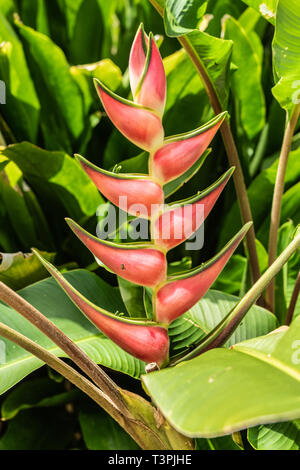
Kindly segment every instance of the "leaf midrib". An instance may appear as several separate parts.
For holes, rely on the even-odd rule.
[[[32,358],[37,359],[39,359],[29,353],[26,356],[18,360],[10,361],[10,362],[3,365],[0,365],[0,372],[6,368],[7,367],[15,366],[15,365],[23,362],[24,361],[31,360]],[[77,341],[77,340],[74,341],[76,345],[90,341],[97,338],[104,340],[107,339],[103,336],[102,338],[100,335],[92,335],[94,336],[89,336],[84,338]],[[59,350],[63,352],[63,355],[65,355],[64,351],[63,351],[57,346],[49,348],[46,347],[47,351],[51,353],[53,353],[53,351]],[[70,357],[68,356],[66,355],[66,357]]]
[[[256,350],[241,346],[237,347],[233,347],[233,351],[234,350],[253,357],[266,363],[270,366],[286,374],[300,382],[300,373],[296,370],[288,366],[280,360],[272,356]]]

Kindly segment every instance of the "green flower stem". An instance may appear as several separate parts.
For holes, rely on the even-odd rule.
[[[289,326],[292,321],[295,309],[299,294],[300,290],[300,271],[299,271],[294,287],[292,294],[292,295],[289,306],[287,312],[286,320],[285,324]]]
[[[82,371],[86,373],[89,378],[109,397],[116,407],[125,412],[125,404],[120,394],[117,386],[103,370],[93,361],[69,338],[49,320],[23,298],[3,283],[0,281],[0,299],[24,317],[53,341],[59,348],[65,352]]]
[[[279,230],[282,198],[284,190],[284,184],[287,165],[293,137],[295,129],[300,113],[300,103],[295,107],[290,119],[289,119],[287,123],[282,144],[275,184],[273,196],[271,215],[271,220],[269,236],[268,251],[268,260],[269,266],[273,263],[276,258],[277,254],[278,228]],[[275,297],[275,280],[272,280],[267,290],[266,295],[267,304],[271,311],[274,311]]]
[[[243,224],[253,221],[244,178],[237,150],[230,127],[228,120],[225,119],[221,127],[221,132],[228,159],[230,166],[236,167],[233,177]],[[178,40],[187,53],[194,64],[203,82],[204,87],[208,96],[213,109],[216,115],[224,111],[217,96],[214,86],[209,77],[201,60],[192,46],[187,36],[180,36]],[[252,226],[248,232],[246,238],[247,250],[248,250],[252,281],[255,282],[260,278],[260,272],[256,247],[254,226]],[[163,9],[156,0],[148,0],[163,18],[164,13]]]
[[[170,363],[174,365],[197,356],[211,349],[223,346],[233,333],[248,311],[271,281],[277,274],[290,257],[300,246],[300,232],[294,239],[278,257],[275,261],[252,287],[247,293],[229,313],[200,343],[195,349]]]

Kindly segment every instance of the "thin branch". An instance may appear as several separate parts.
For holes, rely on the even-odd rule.
[[[228,120],[225,119],[221,127],[221,132],[229,163],[232,166],[236,167],[233,177],[243,224],[253,220],[242,169],[237,150]],[[194,64],[200,76],[214,112],[218,114],[223,111],[222,107],[217,95],[214,87],[201,60],[189,40],[185,35],[178,38],[178,39],[183,48],[184,48]],[[249,262],[251,271],[252,283],[256,282],[260,276],[260,271],[256,247],[254,225],[249,230],[246,236],[246,241],[249,258]],[[150,2],[162,17],[164,14],[163,9],[156,0],[149,0]]]
[[[300,246],[300,233],[294,239],[278,257],[275,261],[252,287],[247,293],[229,313],[200,343],[194,350],[174,360],[170,365],[175,365],[183,361],[185,361],[197,356],[211,349],[223,346],[233,333],[257,299],[287,261]]]
[[[289,306],[287,312],[286,320],[285,324],[289,326],[292,321],[295,309],[299,294],[300,290],[300,271],[299,271],[293,290],[292,295]]]
[[[126,406],[117,386],[103,370],[93,361],[69,338],[47,318],[18,294],[8,287],[4,283],[0,282],[0,299],[24,317],[47,336],[62,350],[66,353],[81,370],[85,372],[90,379],[99,387],[124,414],[126,414]]]
[[[292,140],[300,112],[300,105],[295,106],[295,107],[290,120],[288,120],[283,140],[279,161],[274,190],[271,214],[271,220],[269,236],[268,251],[268,260],[269,266],[273,263],[276,258],[277,252],[278,231],[280,222],[281,206],[284,187],[285,177],[289,154],[291,149]],[[271,311],[274,311],[275,301],[275,280],[272,280],[267,290],[266,295],[267,304]]]
[[[63,361],[55,356],[44,348],[15,330],[0,322],[0,337],[5,338],[21,347],[48,365],[53,369],[63,376],[101,407],[133,438],[142,449],[153,450],[170,450],[174,449],[193,450],[193,442],[188,438],[179,433],[164,421],[158,425],[155,420],[157,412],[150,403],[139,396],[125,390],[120,389],[123,395],[125,400],[130,402],[133,409],[132,418],[124,415],[115,405],[111,399],[89,380]],[[178,444],[179,442],[179,447],[173,447],[173,441]]]
[[[53,369],[63,376],[79,389],[86,394],[120,423],[124,421],[124,417],[115,406],[108,396],[107,396],[97,387],[90,381],[70,366],[36,343],[13,329],[2,323],[0,323],[0,336],[9,340],[21,347],[48,365]]]

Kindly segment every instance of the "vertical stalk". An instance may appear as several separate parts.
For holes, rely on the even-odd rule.
[[[292,295],[288,309],[285,323],[286,325],[290,325],[290,324],[292,321],[295,309],[299,294],[300,290],[300,271],[299,271],[294,287],[292,294]]]
[[[237,150],[230,127],[229,122],[225,119],[221,127],[221,132],[229,163],[236,168],[233,177],[241,215],[243,224],[253,221],[244,178]],[[195,51],[187,36],[180,36],[178,40],[187,53],[194,64],[202,80],[205,89],[215,114],[220,114],[223,110],[213,85],[201,60]],[[246,243],[248,252],[252,283],[256,282],[260,276],[260,272],[256,247],[254,226],[252,226],[246,236]],[[162,17],[164,13],[162,8],[156,0],[149,0],[150,2]]]
[[[282,198],[284,190],[284,184],[287,165],[293,136],[300,112],[300,103],[294,109],[291,117],[287,122],[281,149],[273,196],[271,215],[271,219],[269,235],[268,250],[268,261],[269,267],[275,261],[277,254],[278,231],[280,223],[280,218]],[[273,279],[269,285],[266,294],[267,304],[271,311],[274,311],[275,297],[275,279]]]

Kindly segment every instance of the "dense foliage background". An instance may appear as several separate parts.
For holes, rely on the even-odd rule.
[[[35,283],[49,276],[29,250],[34,246],[64,271],[85,267],[86,272],[73,271],[69,278],[93,300],[112,311],[124,308],[115,277],[97,265],[93,258],[68,229],[63,217],[70,216],[91,232],[95,232],[98,206],[106,203],[72,156],[78,152],[102,168],[109,169],[121,164],[121,171],[145,172],[146,156],[115,130],[99,104],[91,77],[97,77],[120,95],[129,97],[128,57],[134,35],[141,22],[158,37],[167,76],[168,95],[163,124],[167,135],[188,131],[209,120],[213,113],[202,83],[193,65],[176,40],[166,36],[163,21],[147,0],[0,0],[0,79],[6,83],[6,104],[0,104],[0,280],[15,289],[23,289],[25,298],[65,326],[72,319],[72,337],[87,348],[95,348],[94,353],[107,356],[103,364],[128,375],[110,371],[120,385],[143,393],[137,380],[142,364],[126,355],[118,355],[68,301],[52,281],[45,281],[42,291]],[[246,181],[255,225],[260,266],[262,273],[267,267],[267,245],[272,197],[286,115],[271,93],[273,83],[271,42],[275,28],[255,10],[242,1],[209,0],[204,32],[223,40],[210,59],[228,110]],[[61,378],[44,367],[1,396],[0,449],[121,449],[136,448],[136,444],[103,412]],[[234,186],[231,182],[205,224],[205,247],[191,256],[181,246],[172,252],[170,261],[182,260],[184,266],[196,265],[212,256],[242,226]],[[282,208],[279,241],[280,252],[287,246],[300,219],[300,134],[296,132],[288,164]],[[176,195],[176,199],[186,198],[207,187],[229,167],[221,137],[217,136],[213,141],[212,150],[201,169]],[[245,293],[250,283],[248,261],[241,246],[212,288],[238,297]],[[296,253],[276,279],[276,316],[280,323],[284,319],[300,261]],[[286,447],[299,448],[299,427],[292,423],[283,424]],[[239,448],[229,436],[202,442],[201,447],[218,448]],[[245,447],[261,448],[272,445],[276,438],[269,435],[267,444],[259,433],[253,433]],[[15,316],[15,327],[30,336],[30,324]],[[39,366],[25,363],[19,372],[19,380]],[[43,289],[52,292],[53,304],[43,301]],[[277,327],[273,316],[267,328]],[[300,314],[299,301],[295,315]],[[3,306],[0,316],[6,314]]]

